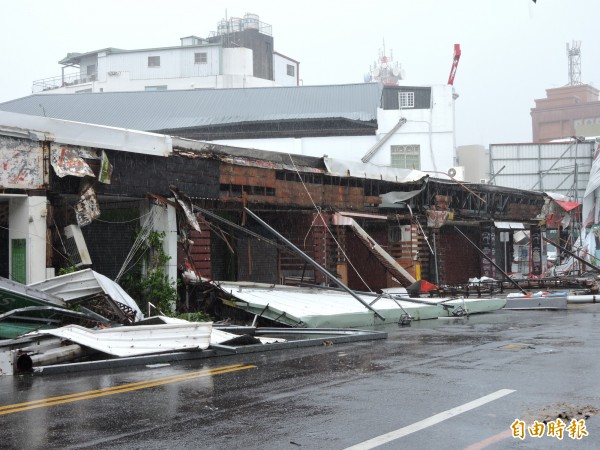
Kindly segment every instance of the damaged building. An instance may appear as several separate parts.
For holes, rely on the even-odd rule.
[[[248,281],[283,284],[327,283],[326,277],[275,238],[272,233],[246,213],[245,206],[352,289],[364,291],[407,285],[420,277],[441,284],[465,283],[469,277],[500,277],[497,267],[506,268],[513,256],[504,243],[520,230],[530,230],[533,237],[542,231],[538,223],[546,199],[542,193],[431,178],[421,171],[388,168],[324,157],[320,158],[237,148],[143,132],[2,112],[0,116],[0,153],[4,170],[0,171],[0,276],[26,284],[50,278],[68,267],[90,267],[112,279],[118,277],[136,240],[136,231],[145,226],[164,233],[163,249],[169,257],[167,272],[173,281],[179,277],[192,283],[201,277],[217,280]],[[186,306],[195,307],[195,293],[188,294]],[[541,261],[530,272],[542,272]],[[482,250],[469,244],[466,237]]]

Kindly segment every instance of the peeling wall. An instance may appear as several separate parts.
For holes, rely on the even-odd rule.
[[[43,157],[43,150],[40,142],[16,138],[0,135],[0,188],[19,189],[41,189],[44,184]]]

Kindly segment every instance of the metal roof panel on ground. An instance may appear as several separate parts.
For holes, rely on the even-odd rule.
[[[142,320],[143,314],[136,302],[115,282],[103,275],[90,269],[86,269],[48,279],[43,281],[31,284],[29,286],[49,295],[57,297],[63,300],[67,303],[86,298],[101,293],[105,294],[115,301],[126,305],[135,311],[136,320]]]
[[[291,326],[314,328],[327,327],[357,327],[397,323],[403,314],[408,314],[416,320],[432,319],[451,315],[454,308],[462,307],[469,313],[487,312],[501,309],[506,303],[506,298],[466,299],[402,299],[389,296],[380,298],[373,304],[377,294],[358,294],[364,301],[371,304],[381,314],[386,318],[385,322],[377,319],[373,313],[346,293],[318,288],[281,286],[244,283],[214,282],[223,292],[231,295],[235,299],[226,303],[243,310]]]
[[[227,124],[284,120],[339,118],[364,122],[376,121],[381,87],[373,82],[363,84],[226,89],[210,89],[62,94],[37,94],[6,102],[0,104],[0,110],[24,114],[43,116],[75,121],[148,131],[169,130]]]
[[[209,347],[212,328],[212,322],[184,322],[156,325],[144,325],[93,330],[75,325],[71,325],[60,328],[36,332],[39,334],[47,334],[66,339],[74,343],[100,351],[115,356],[124,357],[184,350],[203,350]]]
[[[14,309],[30,306],[56,306],[65,307],[65,302],[59,297],[48,292],[45,292],[35,287],[28,286],[2,277],[0,277],[0,313],[8,312]]]

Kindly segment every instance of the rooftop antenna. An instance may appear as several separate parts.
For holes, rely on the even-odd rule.
[[[225,13],[226,29],[225,41],[226,40],[224,47],[229,47],[230,39],[230,34],[229,36],[230,30],[230,26],[227,13],[227,9],[225,9]]]
[[[574,86],[582,84],[581,79],[581,51],[580,49],[581,41],[572,41],[571,48],[567,42],[566,46],[568,61],[568,73],[569,79],[568,86]]]

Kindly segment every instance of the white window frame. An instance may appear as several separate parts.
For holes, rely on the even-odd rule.
[[[390,148],[390,163],[391,167],[408,169],[421,170],[420,145],[392,145]]]
[[[415,104],[415,93],[411,91],[402,91],[398,93],[398,100],[399,108],[414,108]]]

